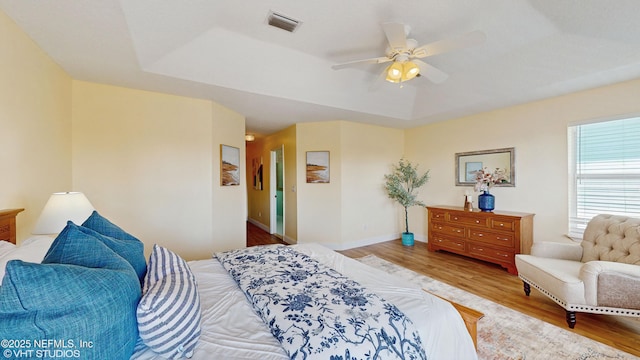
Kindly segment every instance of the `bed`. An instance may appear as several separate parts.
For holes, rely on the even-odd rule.
[[[165,276],[187,282],[192,276],[195,292],[184,295],[190,305],[200,304],[184,310],[185,314],[197,308],[198,323],[189,330],[198,335],[181,343],[181,347],[191,343],[193,351],[163,353],[141,337],[146,332],[141,325],[140,309],[146,295],[153,292],[153,282],[148,279],[154,271],[150,257],[145,273],[140,271],[141,261],[136,247],[136,254],[129,266],[118,259],[112,264],[105,265],[120,286],[112,288],[103,295],[94,284],[103,281],[106,273],[98,274],[90,285],[93,293],[87,296],[112,297],[114,301],[120,301],[113,311],[107,311],[92,299],[86,311],[91,311],[91,326],[102,321],[114,323],[114,317],[130,330],[135,326],[135,336],[130,332],[115,336],[110,328],[109,342],[126,344],[114,350],[101,339],[101,332],[94,332],[89,339],[87,332],[97,330],[57,329],[55,317],[51,318],[53,330],[35,335],[27,330],[11,331],[5,321],[0,326],[0,338],[18,340],[52,337],[53,331],[61,331],[60,339],[73,339],[71,343],[54,343],[52,350],[64,351],[50,356],[66,355],[70,356],[79,355],[83,358],[104,358],[105,354],[126,353],[133,359],[141,360],[185,357],[189,355],[194,359],[288,359],[289,357],[268,326],[258,315],[237,283],[215,255],[208,259],[186,262],[184,277],[182,271],[161,269],[165,273],[158,280]],[[286,247],[331,269],[360,284],[370,292],[393,304],[412,320],[422,342],[427,359],[477,359],[474,342],[457,310],[448,302],[423,291],[415,285],[344,256],[318,244],[301,244]],[[83,226],[76,226],[74,236],[62,233],[58,237],[64,236],[71,239],[65,248],[74,248],[73,252],[86,251],[82,259],[103,252],[102,244],[88,245]],[[119,245],[125,244],[127,250],[137,240],[121,230],[109,227],[106,232],[110,234],[109,239],[121,237]],[[52,239],[40,238],[26,241],[20,246],[39,248],[39,255]],[[42,261],[61,267],[50,259],[62,248],[57,238]],[[170,333],[179,327],[172,324],[163,342],[171,342],[183,335]],[[1,350],[15,351],[20,343],[2,343]],[[58,254],[57,262],[88,261],[63,256]],[[5,281],[12,286],[8,280],[4,280],[0,291],[0,306],[6,293]],[[9,319],[16,316],[0,309],[0,318]],[[78,301],[74,315],[84,309],[82,301]],[[80,238],[82,246],[75,246],[74,237]],[[74,323],[83,322],[83,318],[76,318]],[[0,245],[0,260],[4,257]],[[81,278],[95,276],[88,273]],[[145,289],[145,282],[151,283]],[[131,257],[132,252],[123,257]],[[139,288],[136,293],[136,282]]]

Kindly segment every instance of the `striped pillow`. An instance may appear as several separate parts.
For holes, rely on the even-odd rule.
[[[138,328],[140,336],[144,343],[155,352],[168,359],[179,359],[185,357],[191,357],[196,344],[200,336],[200,325],[201,313],[199,297],[195,278],[186,262],[176,254],[156,244],[149,259],[143,290],[143,294],[137,309]]]

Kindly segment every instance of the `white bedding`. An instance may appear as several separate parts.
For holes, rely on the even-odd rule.
[[[192,359],[223,359],[227,360],[254,359],[288,359],[283,349],[271,334],[269,329],[255,313],[236,283],[218,261],[213,259],[188,262],[198,282],[202,311],[201,336]],[[424,292],[418,286],[370,267],[317,244],[293,245],[299,251],[308,255],[357,281],[401,309],[416,324],[426,351],[428,359],[477,359],[474,345],[458,312],[447,302]],[[141,345],[136,350],[131,359],[161,359],[150,350]]]
[[[12,260],[22,260],[26,262],[40,263],[46,254],[54,239],[53,237],[42,235],[37,235],[23,241],[21,245],[17,246],[11,243],[4,241],[0,241],[0,286],[4,276],[7,263]]]

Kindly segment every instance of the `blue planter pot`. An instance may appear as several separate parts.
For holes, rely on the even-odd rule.
[[[485,190],[483,193],[478,196],[478,208],[482,211],[486,212],[490,212],[494,210],[495,206],[495,197],[487,191]]]
[[[409,232],[403,232],[402,235],[402,244],[406,246],[413,246],[414,244],[414,234]]]

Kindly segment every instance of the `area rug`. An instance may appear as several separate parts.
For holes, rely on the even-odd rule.
[[[457,288],[371,255],[356,259],[361,262],[389,273],[406,279],[433,293],[484,313],[484,317],[478,322],[478,358],[482,360],[513,359],[533,360],[562,359],[587,360],[596,359],[640,359],[635,356],[529,316]]]

